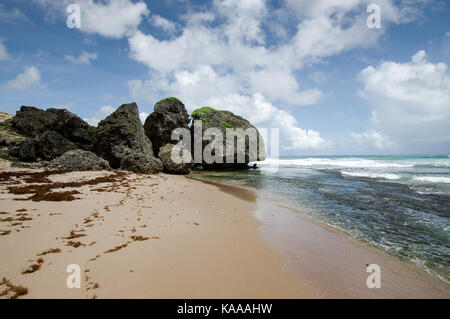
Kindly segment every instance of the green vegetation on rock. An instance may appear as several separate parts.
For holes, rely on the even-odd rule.
[[[201,117],[208,113],[210,113],[217,110],[210,107],[204,106],[206,107],[199,108],[193,111],[192,113],[192,117],[197,116]]]
[[[235,130],[236,130],[236,127],[230,124],[225,121],[221,120],[218,120],[220,121],[218,122],[227,128],[231,128]]]
[[[158,102],[158,103],[161,102],[167,101],[178,102],[182,103],[178,98],[174,97],[170,97],[163,99]]]

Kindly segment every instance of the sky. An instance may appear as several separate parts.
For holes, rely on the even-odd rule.
[[[67,108],[94,126],[122,104],[134,101],[138,104],[142,121],[152,111],[154,104],[162,98],[174,96],[182,100],[189,113],[202,105],[231,111],[247,119],[258,128],[279,128],[280,155],[351,155],[450,154],[450,2],[438,0],[186,0],[2,0],[0,4],[0,110],[14,114],[23,105],[45,108]],[[68,28],[67,19],[74,11],[66,12],[70,4],[79,4],[81,28]],[[375,3],[380,10],[380,28],[370,28],[366,20],[374,21],[367,7]]]

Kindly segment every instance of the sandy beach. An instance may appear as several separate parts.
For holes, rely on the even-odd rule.
[[[260,238],[255,234],[259,224],[250,213],[256,206],[255,197],[249,196],[240,198],[220,191],[215,187],[180,176],[160,175],[151,176],[127,174],[125,179],[116,182],[83,186],[77,189],[81,194],[75,195],[80,199],[56,202],[43,201],[39,202],[18,200],[30,196],[9,194],[2,184],[1,205],[1,231],[10,233],[0,236],[0,275],[16,286],[22,285],[30,290],[24,298],[261,298],[312,297],[313,293],[290,273],[285,270],[282,258]],[[74,172],[50,177],[53,182],[87,180],[114,174],[109,172]],[[68,289],[66,267],[71,264],[79,265],[83,274],[81,289]],[[31,273],[22,274],[34,265],[40,265],[38,270]],[[52,250],[61,250],[56,253],[45,253]],[[73,191],[70,187],[63,191]]]
[[[248,189],[197,180],[190,177],[160,174],[151,176],[120,172],[81,172],[36,174],[36,170],[10,169],[1,171],[0,202],[0,278],[5,278],[0,287],[1,298],[250,298],[396,298],[420,297],[448,298],[450,294],[447,286],[416,268],[297,215],[290,208]],[[369,263],[379,263],[383,270],[383,289],[367,289],[365,265]],[[81,288],[68,288],[66,282],[68,275],[66,268],[72,264],[79,265],[81,272]],[[31,184],[40,186],[25,190]],[[62,201],[47,201],[51,198]]]

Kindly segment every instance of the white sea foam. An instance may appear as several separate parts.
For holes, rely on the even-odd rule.
[[[375,178],[373,179],[380,178],[391,180],[396,180],[401,178],[401,176],[399,175],[388,173],[380,173],[362,172],[358,172],[342,171],[341,174],[347,176],[358,177]]]
[[[260,166],[292,166],[315,167],[322,167],[357,168],[404,168],[413,167],[413,164],[408,164],[394,163],[387,161],[379,161],[367,159],[357,158],[341,158],[343,159],[335,158],[312,158],[290,159],[276,159],[270,158],[265,161],[257,164]]]
[[[450,179],[449,177],[433,176],[419,176],[417,177],[413,177],[413,180],[422,182],[437,183],[450,183]]]

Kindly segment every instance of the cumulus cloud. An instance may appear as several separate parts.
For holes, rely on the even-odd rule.
[[[9,55],[5,46],[3,43],[4,39],[1,39],[0,37],[0,61],[9,59]]]
[[[279,126],[287,149],[310,149],[322,147],[328,143],[316,131],[305,129],[285,110],[285,106],[298,106],[313,105],[321,101],[324,95],[320,88],[303,88],[298,73],[306,64],[315,63],[331,56],[356,48],[362,48],[374,45],[385,29],[375,30],[367,28],[366,22],[367,16],[366,7],[371,1],[361,0],[326,0],[308,1],[286,0],[277,12],[277,16],[287,19],[284,24],[297,25],[294,33],[284,30],[283,22],[277,21],[277,28],[267,28],[267,23],[273,19],[269,13],[267,0],[214,0],[212,7],[184,16],[185,24],[178,36],[169,40],[160,40],[153,35],[139,31],[129,38],[130,57],[148,67],[150,75],[147,80],[136,79],[128,82],[130,93],[135,99],[154,102],[156,97],[172,95],[180,97],[191,110],[202,105],[221,107],[246,117],[257,124]],[[383,13],[384,28],[391,23],[403,23],[415,18],[420,13],[410,1],[401,1],[401,6],[390,0],[379,0]],[[272,33],[283,34],[283,38],[269,45],[267,40],[274,37]]]
[[[448,72],[448,66],[444,63],[432,63],[427,60],[426,52],[421,50],[412,57],[410,62],[402,63],[390,61],[383,62],[376,66],[369,66],[362,71],[359,77],[364,86],[360,93],[362,97],[368,100],[372,108],[372,122],[392,139],[412,143],[422,143],[442,141],[450,141],[450,133],[448,124],[450,120],[450,76]]]
[[[163,29],[165,31],[170,34],[174,33],[176,30],[176,24],[173,22],[158,15],[152,15],[151,20],[150,20],[153,26]]]
[[[362,133],[349,132],[349,140],[350,144],[354,147],[356,143],[357,149],[366,148],[366,149],[387,150],[397,145],[390,140],[387,136],[375,130],[370,130]]]
[[[144,1],[135,2],[128,0],[106,0],[101,2],[90,0],[79,0],[75,2],[81,6],[81,31],[92,34],[97,34],[111,38],[120,38],[133,34],[142,21],[143,17],[148,16],[149,11]],[[63,0],[59,1],[49,0],[33,0],[48,9],[52,13],[56,12],[65,17],[67,16],[65,11],[68,5],[75,3],[71,0]]]
[[[68,55],[65,56],[65,59],[73,63],[78,64],[83,64],[90,65],[92,59],[93,60],[97,60],[98,58],[98,54],[96,53],[91,53],[84,51],[82,51],[81,55],[78,57],[76,57]]]
[[[33,88],[41,85],[41,75],[39,70],[33,66],[25,67],[23,72],[19,74],[13,79],[4,83],[2,87],[8,90],[21,91]]]

